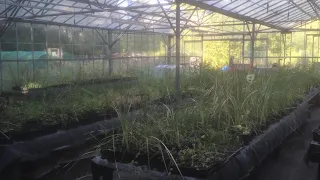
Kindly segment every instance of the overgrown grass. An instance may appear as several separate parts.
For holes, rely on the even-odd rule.
[[[8,105],[3,113],[2,111],[0,120],[1,124],[0,129],[2,133],[12,129],[18,130],[24,123],[31,121],[36,121],[40,124],[46,125],[61,124],[66,124],[72,121],[77,121],[83,117],[88,112],[104,113],[107,111],[112,111],[117,107],[122,106],[121,111],[128,111],[128,106],[131,105],[139,104],[143,101],[151,101],[164,96],[172,90],[172,88],[162,88],[168,86],[165,84],[173,80],[167,81],[159,80],[152,80],[148,78],[142,78],[136,82],[121,82],[93,85],[77,85],[64,88],[58,88],[40,93],[35,97],[31,96],[30,98],[15,98],[15,100],[11,101],[9,107]]]
[[[312,70],[293,70],[283,69],[268,75],[256,75],[255,80],[251,83],[247,82],[246,77],[247,74],[243,72],[233,73],[226,73],[209,70],[204,70],[201,75],[191,75],[183,80],[183,91],[188,92],[192,94],[192,98],[184,99],[177,103],[157,105],[149,104],[142,109],[140,115],[133,120],[127,120],[123,115],[122,124],[122,133],[114,136],[106,140],[106,148],[112,150],[116,149],[121,151],[125,150],[132,153],[154,155],[160,152],[159,147],[163,147],[163,144],[170,149],[171,153],[179,165],[196,168],[207,168],[222,160],[241,146],[243,142],[241,136],[253,133],[258,134],[269,121],[273,122],[278,120],[275,116],[291,111],[295,102],[302,99],[310,88],[319,85],[320,81],[320,77]],[[107,142],[114,142],[112,146]]]
[[[106,138],[105,147],[109,149],[124,150],[134,153],[148,154],[151,158],[155,153],[163,155],[170,150],[170,155],[164,158],[174,158],[178,165],[197,168],[207,168],[222,160],[241,146],[243,142],[240,136],[251,134],[258,134],[266,124],[278,120],[275,116],[291,111],[294,103],[303,98],[305,94],[311,87],[320,85],[320,77],[311,69],[304,70],[294,69],[282,69],[269,75],[257,74],[254,81],[249,83],[246,79],[247,73],[243,72],[226,73],[209,69],[203,69],[202,74],[194,73],[184,74],[182,80],[182,90],[185,95],[180,101],[172,103],[154,103],[154,100],[165,97],[174,99],[174,78],[169,76],[162,79],[156,79],[150,76],[141,76],[136,84],[129,83],[108,85],[104,84],[99,85],[77,86],[66,88],[62,91],[53,95],[49,94],[35,100],[22,100],[10,105],[2,115],[0,132],[5,132],[11,129],[18,129],[24,123],[30,120],[35,120],[45,124],[69,123],[67,121],[76,121],[87,112],[101,112],[112,108],[116,110],[121,118],[122,133]],[[135,102],[139,101],[142,107],[134,120],[127,120],[124,115]]]

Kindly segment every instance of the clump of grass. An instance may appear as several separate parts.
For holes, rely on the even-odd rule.
[[[277,121],[278,119],[271,118],[288,112],[295,102],[302,99],[311,87],[320,85],[320,78],[311,70],[293,70],[283,69],[268,75],[256,75],[256,79],[252,82],[247,82],[245,72],[225,73],[207,69],[200,75],[192,75],[183,80],[183,91],[188,92],[192,91],[192,98],[184,99],[178,103],[157,105],[150,104],[141,111],[141,115],[134,120],[122,119],[126,126],[122,126],[122,134],[117,134],[115,150],[125,150],[134,153],[140,153],[157,154],[159,150],[153,147],[161,146],[160,142],[164,143],[179,165],[201,169],[211,167],[217,162],[221,161],[241,146],[243,142],[241,136],[251,134],[259,134],[268,123]],[[152,138],[157,138],[159,142],[150,140]]]
[[[11,124],[15,124],[15,126],[11,126],[12,129],[18,129],[25,123],[29,121],[37,121],[42,124],[48,125],[53,124],[66,124],[72,121],[77,121],[88,112],[93,112],[102,113],[106,111],[111,111],[116,106],[122,106],[121,112],[127,112],[127,106],[131,105],[140,104],[148,100],[156,99],[162,96],[164,92],[162,92],[160,87],[164,87],[158,82],[152,81],[149,79],[143,79],[135,83],[121,83],[89,85],[76,85],[56,90],[51,90],[34,99],[20,99],[7,106],[5,111],[1,115],[0,121],[4,124],[8,124],[7,121]],[[0,126],[0,130],[6,131],[10,129],[6,126]]]

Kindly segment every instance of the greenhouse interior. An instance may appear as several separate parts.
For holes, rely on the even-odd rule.
[[[0,180],[71,180],[158,179],[263,180],[305,180],[320,179],[320,14],[320,0],[15,0],[0,0]]]

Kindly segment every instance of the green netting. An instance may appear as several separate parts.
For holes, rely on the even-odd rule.
[[[31,59],[38,60],[43,60],[48,59],[48,57],[47,52],[43,51],[33,51],[35,52],[29,51],[0,51],[1,59],[2,60],[33,60]],[[74,57],[71,53],[63,52],[63,59],[71,59]]]
[[[2,51],[0,52],[1,56],[1,60],[32,60],[34,56],[34,60],[43,59],[47,59],[47,53],[44,51],[33,51],[35,52],[29,51]]]
[[[63,52],[62,57],[63,55],[63,59],[72,59],[74,57],[71,53]]]

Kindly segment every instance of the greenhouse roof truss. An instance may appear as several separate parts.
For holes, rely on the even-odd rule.
[[[3,25],[2,31],[8,22],[12,21],[71,26],[78,27],[83,27],[122,31],[133,31],[152,32],[168,34],[175,34],[177,18],[179,18],[182,30],[187,29],[200,33],[215,33],[214,28],[220,26],[228,26],[236,24],[253,23],[258,24],[280,31],[289,31],[305,23],[319,18],[320,12],[320,0],[174,0],[73,0],[0,0],[0,19]],[[218,13],[235,19],[230,24],[230,19],[227,19],[222,22],[205,22],[216,13]],[[181,3],[180,16],[176,17],[176,6],[177,2]]]

